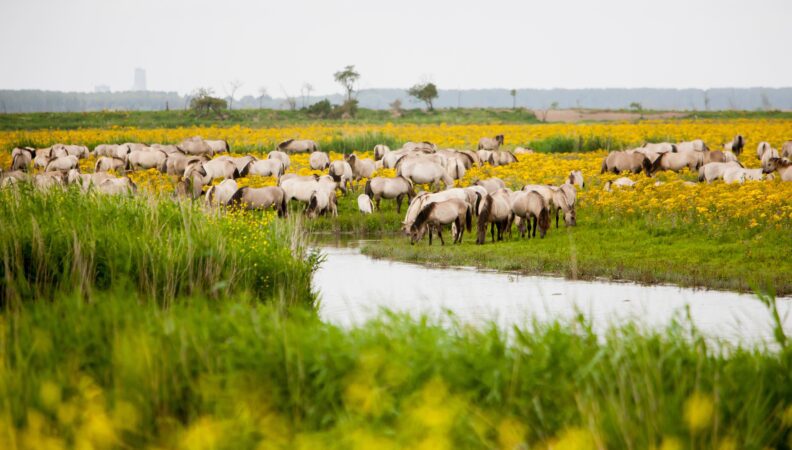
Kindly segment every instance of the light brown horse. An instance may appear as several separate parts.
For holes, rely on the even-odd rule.
[[[542,195],[535,191],[515,191],[510,196],[510,205],[512,213],[511,219],[513,221],[515,217],[520,219],[518,226],[521,237],[525,237],[527,225],[528,231],[528,237],[535,237],[538,226],[540,233],[540,238],[544,238],[548,229],[550,228],[550,217],[548,205]],[[507,225],[507,229],[511,230],[511,221]]]
[[[376,206],[376,210],[380,210],[380,203],[381,199],[396,199],[397,213],[400,213],[402,201],[406,196],[409,204],[415,195],[413,184],[409,179],[399,176],[393,178],[383,177],[375,177],[369,180],[365,186],[365,194],[371,198]]]
[[[428,229],[429,233],[429,245],[432,245],[432,232],[436,231],[441,241],[441,245],[445,245],[442,235],[443,226],[453,224],[455,228],[455,233],[453,241],[454,244],[462,242],[464,230],[470,231],[472,227],[472,215],[470,206],[465,202],[458,199],[449,199],[443,201],[431,203],[423,207],[410,228],[411,244],[414,244],[422,239]]]
[[[12,154],[12,158],[11,171],[21,170],[27,172],[32,162],[35,157],[35,150],[31,148],[27,147],[19,147],[13,149]]]
[[[276,186],[269,186],[259,188],[245,187],[239,188],[231,197],[226,204],[230,207],[242,208],[248,210],[265,210],[271,208],[275,209],[279,217],[284,217],[288,215],[287,206],[288,200],[284,189]]]
[[[479,140],[477,150],[487,150],[494,151],[499,149],[504,143],[504,134],[500,134],[493,137],[484,137]]]
[[[512,214],[509,191],[505,189],[500,189],[488,195],[480,202],[478,214],[478,222],[477,226],[478,230],[476,243],[480,245],[485,242],[487,225],[490,224],[490,231],[492,242],[495,242],[497,228],[497,241],[503,240],[503,235],[511,219]]]
[[[740,156],[739,155],[744,147],[745,143],[745,139],[742,135],[738,134],[734,138],[731,142],[724,144],[723,149],[732,152],[736,155]]]
[[[601,174],[608,172],[619,174],[622,172],[629,171],[636,174],[651,167],[650,160],[644,154],[636,152],[614,151],[609,153],[607,157],[602,161]]]

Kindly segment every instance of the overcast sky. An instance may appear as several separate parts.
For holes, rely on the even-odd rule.
[[[211,86],[221,95],[225,84],[237,79],[244,83],[241,94],[253,93],[265,85],[272,96],[298,95],[301,84],[309,81],[317,94],[340,92],[331,74],[345,65],[354,64],[362,75],[360,87],[406,87],[423,80],[432,80],[441,88],[728,87],[776,87],[792,85],[792,0],[513,0],[436,1],[426,0],[283,0],[279,1],[211,0],[0,0],[0,89],[40,89],[89,91],[102,83],[117,91],[132,87],[134,67],[146,69],[149,89],[188,92],[199,86]]]

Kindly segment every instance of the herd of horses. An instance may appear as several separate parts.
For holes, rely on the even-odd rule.
[[[414,245],[428,234],[431,246],[434,233],[444,245],[443,230],[450,228],[454,244],[462,241],[464,231],[471,231],[476,216],[476,243],[484,244],[488,229],[492,241],[501,240],[516,224],[520,237],[545,237],[554,214],[557,229],[561,216],[566,226],[575,226],[577,189],[585,187],[581,170],[570,171],[562,185],[526,185],[514,192],[499,178],[480,179],[465,188],[452,186],[472,168],[486,164],[498,166],[517,162],[517,155],[532,152],[522,148],[511,151],[502,150],[504,136],[481,138],[477,150],[440,149],[431,142],[407,142],[401,148],[392,150],[385,145],[374,146],[372,159],[353,154],[334,161],[312,140],[284,140],[263,159],[250,155],[232,156],[228,142],[191,137],[175,145],[131,143],[98,145],[91,151],[86,146],[57,144],[46,148],[21,147],[13,150],[10,171],[0,171],[0,187],[28,181],[39,188],[75,184],[85,191],[93,190],[107,194],[133,194],[138,188],[126,174],[131,171],[154,169],[177,178],[174,195],[181,198],[202,199],[209,206],[229,206],[252,210],[274,209],[280,217],[288,215],[288,206],[292,200],[304,203],[304,214],[311,219],[321,215],[338,216],[337,191],[346,196],[351,185],[366,179],[364,190],[357,198],[358,210],[367,215],[379,210],[382,200],[394,200],[399,214],[406,199],[407,206],[402,228]],[[782,180],[792,180],[792,142],[786,142],[780,153],[764,141],[756,147],[762,169],[745,169],[736,158],[745,147],[745,139],[738,135],[721,150],[710,150],[702,140],[674,143],[651,143],[635,149],[610,152],[602,162],[602,173],[643,172],[649,177],[662,170],[680,171],[685,168],[698,172],[700,181],[723,179],[727,182],[741,182],[747,179],[762,179],[777,171]],[[293,153],[309,153],[309,168],[326,173],[302,176],[288,171]],[[277,179],[277,186],[256,187],[239,186],[235,179],[250,175],[271,176]],[[80,172],[80,159],[96,156],[93,173]],[[629,178],[620,178],[605,185],[606,190],[635,184]],[[395,169],[394,177],[372,176],[380,168]],[[436,192],[415,192],[415,184],[431,184]],[[43,169],[33,174],[31,168]]]
[[[792,141],[785,142],[780,152],[772,147],[768,142],[760,142],[757,146],[756,156],[761,162],[761,168],[755,169],[746,168],[739,162],[738,157],[745,147],[746,141],[742,135],[736,135],[732,141],[724,144],[722,150],[711,150],[704,141],[700,139],[677,143],[650,143],[638,148],[620,151],[611,151],[602,162],[601,173],[611,172],[618,174],[622,172],[643,173],[650,177],[660,171],[670,171],[679,172],[685,168],[698,173],[699,182],[710,182],[721,179],[728,183],[741,183],[747,180],[773,179],[775,171],[783,181],[792,181],[792,172],[790,161],[792,157]],[[631,185],[626,181],[622,181],[621,185]]]

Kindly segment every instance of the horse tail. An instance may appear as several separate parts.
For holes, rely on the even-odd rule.
[[[648,157],[644,157],[642,161],[642,167],[645,172],[647,177],[651,177],[652,175],[652,164],[649,159]]]
[[[278,212],[278,216],[281,217],[286,217],[288,208],[287,197],[284,190],[283,190],[280,203],[280,211]]]
[[[471,232],[472,226],[472,210],[471,212],[472,207],[470,205],[466,205],[465,224],[466,230],[467,232]]]
[[[233,172],[232,175],[232,179],[235,179],[240,177],[241,176],[239,170],[235,167]]]
[[[703,165],[699,167],[698,172],[698,181],[701,182],[705,181],[705,170],[704,165]]]
[[[603,174],[607,172],[607,155],[603,160],[601,167],[601,174]]]
[[[251,161],[245,165],[239,173],[240,176],[243,177],[247,176],[249,173],[250,168],[254,161]]]
[[[476,192],[476,199],[474,207],[474,214],[478,215],[479,208],[481,204],[482,197],[480,192]]]
[[[214,196],[214,192],[216,188],[216,186],[211,186],[206,192],[206,197],[207,203],[211,203],[212,200]]]
[[[226,151],[230,153],[231,152],[231,148],[230,145],[227,140],[223,140],[223,143],[224,141],[226,147]]]
[[[249,187],[241,187],[233,194],[227,203],[227,206],[240,206],[243,202],[243,197],[244,193]]]
[[[650,169],[652,174],[656,172],[661,169],[662,160],[667,153],[663,153],[651,164]]]
[[[431,203],[423,207],[417,216],[415,220],[412,225],[411,230],[417,230],[421,228],[429,218],[435,207],[438,203]]]
[[[541,230],[546,230],[550,228],[550,221],[549,208],[543,207],[540,213],[538,218],[539,226]]]
[[[101,157],[96,161],[94,168],[94,173],[98,172],[100,167]]]
[[[491,195],[487,195],[485,198],[480,210],[477,226],[477,244],[483,244],[486,238],[486,231],[493,200],[492,199]]]
[[[125,165],[124,167],[125,171],[131,171],[132,169],[131,163],[128,156],[127,157],[125,160]]]
[[[373,191],[371,187],[371,179],[370,179],[366,182],[365,187],[365,194],[369,196],[371,199],[374,196]]]
[[[166,156],[167,157],[163,160],[162,164],[159,169],[161,173],[166,173],[167,171],[167,163],[168,157]]]

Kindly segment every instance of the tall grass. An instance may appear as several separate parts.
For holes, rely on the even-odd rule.
[[[290,302],[310,303],[310,278],[313,268],[311,258],[303,258],[305,247],[290,225],[271,220],[271,215],[216,214],[204,212],[197,204],[176,202],[168,198],[134,197],[109,197],[98,194],[85,194],[75,189],[40,192],[22,184],[18,189],[0,189],[0,303],[53,297],[58,292],[77,292],[87,295],[96,290],[118,289],[120,285],[144,297],[167,303],[176,297],[195,294],[217,298],[236,292],[248,291],[257,298],[267,299],[276,294],[285,296]]]
[[[151,303],[137,304],[127,293],[112,292],[93,295],[90,302],[77,295],[57,295],[52,303],[36,302],[0,317],[0,448],[43,448],[51,446],[106,448],[512,448],[712,448],[786,448],[792,424],[792,386],[789,382],[792,353],[786,346],[775,352],[715,347],[679,323],[662,332],[648,332],[627,326],[596,337],[586,322],[529,325],[507,334],[493,327],[476,329],[457,324],[446,328],[429,321],[389,315],[350,331],[334,327],[299,309],[285,315],[243,296],[231,296],[219,302],[193,297],[164,310]]]
[[[546,153],[560,153],[585,152],[603,150],[619,150],[627,147],[627,144],[609,136],[590,135],[592,136],[552,136],[544,139],[532,141],[526,145],[536,151]]]

